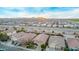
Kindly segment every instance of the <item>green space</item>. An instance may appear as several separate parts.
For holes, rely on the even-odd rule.
[[[70,19],[70,21],[75,22],[79,22],[79,19]]]

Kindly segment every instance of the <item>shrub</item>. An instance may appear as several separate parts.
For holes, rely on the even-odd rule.
[[[54,31],[51,32],[54,33]]]
[[[60,33],[59,33],[55,36],[62,36],[62,37],[64,36]]]
[[[70,51],[68,47],[67,49],[65,46],[64,51]]]
[[[42,44],[41,47],[41,49],[42,51],[46,49],[46,44]]]
[[[18,30],[16,29],[18,28],[14,27],[13,26],[14,30]]]
[[[33,41],[29,41],[27,42],[26,43],[26,48],[28,48],[35,49],[37,45],[37,43],[36,45]]]
[[[18,30],[16,30],[17,33],[21,32],[25,32],[25,30],[26,29],[22,28]]]
[[[7,35],[8,34],[4,32],[0,32],[0,41],[4,41],[2,42],[10,40],[10,37]]]
[[[7,30],[8,30],[8,28],[4,29]]]

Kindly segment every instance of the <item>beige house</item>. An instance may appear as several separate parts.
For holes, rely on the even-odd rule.
[[[65,46],[65,42],[63,37],[57,36],[51,36],[49,39],[48,44],[49,48],[57,50],[62,50]]]
[[[39,45],[45,44],[47,42],[49,35],[43,34],[39,34],[38,36],[33,39],[33,41]]]

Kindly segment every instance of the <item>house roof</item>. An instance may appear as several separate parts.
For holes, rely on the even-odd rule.
[[[49,35],[47,35],[43,33],[44,34],[39,34],[38,36],[33,39],[35,43],[40,44],[38,45],[46,43],[47,39],[48,39]]]
[[[57,36],[51,36],[49,39],[49,40],[48,44],[50,48],[52,47],[56,48],[54,47],[59,47],[57,48],[61,47],[65,47],[65,42],[63,37]]]
[[[72,38],[68,38],[66,41],[68,45],[69,48],[79,48],[79,40],[77,39]]]
[[[28,40],[31,40],[37,35],[33,33],[25,33],[21,32],[21,33],[14,34],[14,37],[18,39],[16,41],[22,44],[26,43]]]

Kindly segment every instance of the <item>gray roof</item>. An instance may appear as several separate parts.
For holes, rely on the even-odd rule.
[[[65,42],[63,37],[57,36],[51,36],[49,39],[48,46],[49,44],[49,48],[56,48],[57,47],[58,48],[65,47]]]

